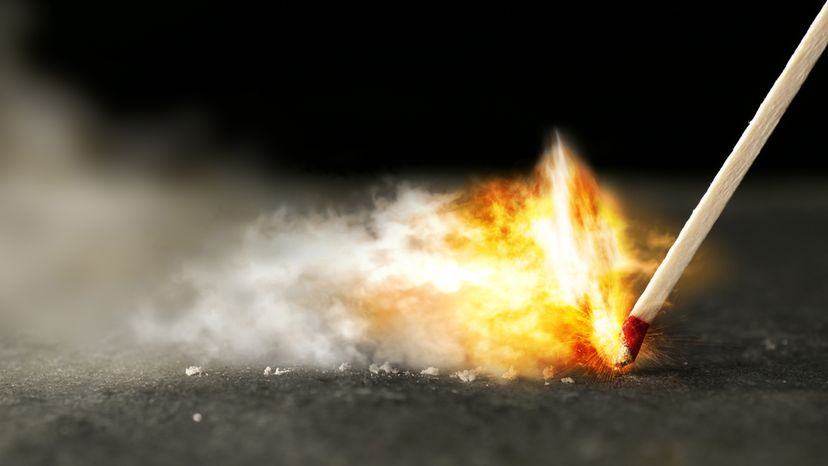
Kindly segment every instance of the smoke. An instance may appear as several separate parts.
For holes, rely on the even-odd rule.
[[[5,89],[18,98],[5,101],[0,113],[0,257],[0,305],[5,331],[65,342],[87,341],[90,336],[110,335],[122,341],[124,346],[174,344],[208,358],[230,362],[268,355],[283,363],[332,364],[347,361],[362,363],[379,359],[417,360],[416,353],[430,353],[429,361],[459,361],[452,347],[431,352],[435,345],[412,329],[425,330],[426,322],[392,336],[393,342],[371,339],[365,319],[355,311],[353,291],[382,276],[384,264],[419,260],[407,224],[415,220],[424,225],[450,197],[405,185],[364,191],[361,196],[346,186],[327,190],[364,201],[323,203],[326,196],[318,192],[319,180],[293,180],[273,189],[248,177],[224,177],[214,174],[181,181],[94,163],[119,158],[120,142],[105,141],[113,132],[59,98],[29,87],[31,79],[25,88]]]
[[[402,267],[428,267],[436,259],[412,243],[414,222],[419,227],[416,231],[419,241],[430,241],[422,236],[432,234],[436,242],[442,226],[437,222],[427,225],[450,197],[402,185],[392,197],[375,199],[373,207],[345,213],[332,210],[314,213],[298,213],[285,206],[246,225],[220,258],[199,258],[184,265],[153,300],[144,304],[137,326],[141,336],[151,340],[186,342],[214,355],[242,355],[273,351],[282,360],[294,363],[331,365],[346,361],[365,363],[375,360],[390,360],[412,364],[439,363],[456,365],[462,362],[462,353],[441,328],[448,323],[427,320],[427,314],[416,312],[418,322],[405,322],[404,314],[393,316],[399,331],[373,332],[376,319],[359,301],[361,295],[375,295],[375,288],[410,289],[428,281],[425,277],[395,276]]]
[[[368,188],[355,188],[342,181],[291,177],[266,181],[241,171],[203,171],[173,178],[142,161],[163,159],[164,152],[203,150],[204,144],[182,145],[183,133],[175,129],[162,131],[108,122],[84,100],[45,75],[33,73],[15,53],[3,53],[0,86],[0,277],[0,314],[2,334],[65,344],[106,344],[120,350],[169,345],[189,354],[229,363],[268,356],[284,364],[338,364],[344,361],[360,363],[385,360],[415,364],[460,364],[463,357],[450,334],[446,321],[431,321],[421,312],[415,325],[407,325],[404,317],[378,334],[356,301],[368,288],[395,281],[387,263],[431,266],[421,246],[444,225],[433,222],[435,215],[453,196],[385,181]],[[419,244],[413,244],[411,222],[419,224]]]
[[[118,351],[164,350],[169,355],[196,355],[200,362],[248,363],[266,358],[274,363],[331,366],[389,361],[414,367],[478,367],[496,373],[536,375],[560,362],[597,366],[591,347],[609,354],[631,299],[626,274],[641,275],[647,267],[626,252],[623,221],[605,200],[588,171],[558,148],[556,160],[548,156],[539,170],[540,182],[494,183],[470,199],[450,183],[442,189],[386,180],[361,188],[344,181],[286,176],[266,180],[239,169],[201,169],[172,174],[150,161],[163,161],[170,153],[186,154],[179,159],[198,160],[198,153],[221,151],[193,136],[188,120],[151,128],[113,122],[96,113],[85,100],[28,69],[15,54],[3,54],[0,87],[0,315],[3,335]]]
[[[208,359],[235,362],[269,355],[282,363],[331,365],[346,361],[365,363],[380,359],[398,362],[460,364],[463,355],[451,344],[453,338],[439,338],[445,323],[421,321],[384,333],[384,338],[375,338],[355,301],[355,292],[393,280],[387,264],[427,265],[428,254],[413,244],[412,224],[417,222],[419,243],[435,240],[445,226],[433,221],[436,214],[453,196],[393,183],[349,197],[363,200],[318,207],[319,203],[300,199],[319,195],[319,181],[299,180],[301,185],[270,189],[246,178],[230,179],[211,177],[175,182],[133,172],[97,166],[90,162],[119,156],[105,153],[119,147],[102,141],[108,130],[62,101],[37,90],[16,88],[0,114],[2,169],[0,176],[0,255],[5,258],[0,269],[0,302],[6,329],[63,342],[84,341],[93,335],[113,335],[125,346],[171,344]],[[348,187],[333,187],[329,192],[348,194]]]

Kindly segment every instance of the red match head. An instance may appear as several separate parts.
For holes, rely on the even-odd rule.
[[[622,326],[622,344],[621,349],[615,363],[616,367],[621,368],[633,362],[637,356],[650,325],[649,323],[631,315],[625,321]]]

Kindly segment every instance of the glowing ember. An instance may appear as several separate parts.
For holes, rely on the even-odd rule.
[[[401,321],[432,320],[436,314],[458,339],[466,367],[478,367],[491,374],[516,374],[539,378],[553,368],[584,366],[599,371],[608,370],[617,351],[619,331],[634,299],[626,280],[634,262],[624,247],[624,225],[614,202],[600,191],[591,173],[560,144],[545,154],[532,177],[524,179],[488,181],[460,194],[441,207],[436,218],[419,218],[410,222],[412,247],[421,252],[375,271],[359,296],[375,332],[386,333]],[[423,338],[440,338],[439,332]]]

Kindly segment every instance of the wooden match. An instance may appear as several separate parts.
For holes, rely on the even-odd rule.
[[[825,48],[828,41],[828,1],[822,8],[742,135],[696,207],[622,326],[621,338],[622,344],[615,363],[619,368],[634,362],[650,324],[660,311],[670,293],[767,140]]]

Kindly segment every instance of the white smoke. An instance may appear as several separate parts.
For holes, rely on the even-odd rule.
[[[193,260],[176,272],[155,300],[145,303],[136,327],[144,338],[154,341],[184,342],[212,355],[255,355],[271,351],[281,360],[290,363],[334,365],[346,361],[361,363],[383,360],[420,365],[428,363],[457,365],[462,362],[462,355],[455,337],[447,334],[447,322],[428,321],[424,312],[416,312],[417,322],[405,320],[405,303],[399,303],[393,319],[401,328],[377,334],[369,331],[371,316],[365,315],[359,303],[360,295],[378,287],[403,290],[432,284],[432,277],[417,277],[435,266],[435,257],[416,245],[420,242],[438,241],[445,224],[436,220],[436,214],[452,197],[402,185],[391,199],[376,199],[373,207],[348,213],[329,211],[297,214],[286,206],[249,224],[223,257]],[[403,276],[397,275],[403,268],[407,271]]]
[[[451,189],[432,189],[407,183],[383,182],[375,192],[340,181],[289,177],[265,180],[241,171],[205,170],[174,177],[141,161],[163,159],[163,152],[220,150],[181,143],[179,131],[146,130],[102,119],[81,99],[29,71],[10,55],[0,55],[0,234],[0,333],[73,344],[105,341],[109,348],[133,350],[169,348],[169,354],[198,354],[201,360],[249,363],[266,357],[274,363],[328,366],[390,362],[415,367],[461,368],[483,353],[500,355],[484,370],[515,372],[509,361],[523,359],[519,372],[554,359],[563,343],[537,328],[537,312],[509,321],[506,335],[497,341],[479,337],[504,309],[530,309],[548,284],[520,258],[512,261],[489,261],[455,255],[447,243],[447,233],[458,231],[455,216],[448,214],[459,194]],[[593,281],[591,262],[583,262],[594,242],[585,242],[587,252],[564,262],[564,253],[549,255],[557,281]],[[525,234],[555,239],[562,235],[553,223],[534,222]],[[618,265],[610,229],[599,229],[608,267]],[[524,354],[527,339],[543,348],[544,358]],[[579,252],[573,244],[551,242],[547,250]],[[476,316],[476,325],[464,320]],[[566,290],[585,289],[574,284]]]
[[[340,365],[344,360],[363,365],[376,360],[419,365],[458,365],[464,357],[451,333],[451,324],[418,311],[416,321],[403,315],[380,335],[371,331],[358,303],[360,293],[378,284],[395,283],[402,289],[424,285],[430,268],[440,267],[421,245],[436,240],[445,226],[434,215],[452,196],[410,186],[385,183],[384,194],[339,182],[337,187],[324,186],[328,180],[282,177],[281,182],[263,181],[244,173],[209,172],[180,179],[134,165],[135,161],[158,158],[158,151],[196,149],[176,146],[175,131],[163,135],[106,122],[78,97],[45,77],[28,71],[15,54],[3,54],[0,87],[0,268],[0,333],[72,344],[107,339],[125,347],[168,345],[225,362],[246,361],[266,354],[284,364]],[[389,263],[420,270],[401,283]],[[401,303],[401,310],[424,303]],[[411,230],[411,222],[418,223],[416,239]]]

